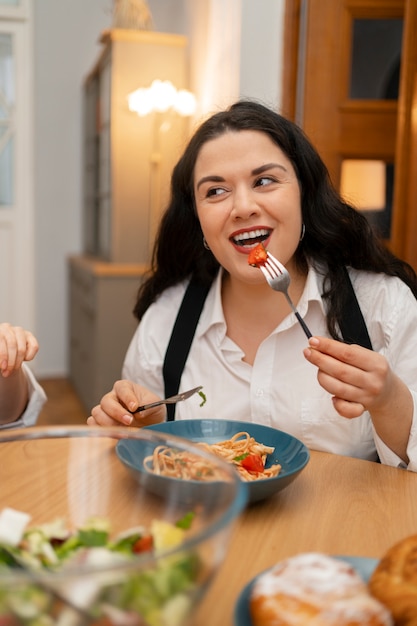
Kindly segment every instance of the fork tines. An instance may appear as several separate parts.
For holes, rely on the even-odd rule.
[[[276,277],[276,273],[273,272],[270,265],[268,265],[268,262],[264,264],[259,266],[259,268],[262,272],[264,276],[267,281]]]
[[[273,279],[283,274],[285,269],[276,258],[272,256],[268,251],[267,253],[267,260],[264,265],[260,265],[260,269],[261,269],[266,279],[270,278]]]
[[[283,274],[285,269],[282,265],[271,253],[267,252],[267,256],[268,260],[266,264],[266,265],[270,264],[275,270],[278,274]]]

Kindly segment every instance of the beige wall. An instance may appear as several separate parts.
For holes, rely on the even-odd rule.
[[[110,0],[34,0],[35,29],[34,62],[35,114],[35,253],[36,331],[41,347],[34,368],[38,376],[65,376],[68,369],[68,282],[67,257],[81,251],[82,154],[81,145],[81,87],[83,79],[94,63],[101,49],[98,40],[101,31],[111,24]],[[233,49],[243,59],[236,84],[242,95],[258,98],[279,106],[280,38],[280,22],[285,0],[190,0],[195,9],[204,6],[215,10],[224,7],[235,10],[240,6],[242,13],[242,35],[239,42],[235,39]],[[149,0],[156,30],[186,34],[192,39],[189,0]],[[200,65],[195,62],[191,68],[193,76],[200,75],[204,79]],[[227,45],[227,31],[224,31],[223,45]]]

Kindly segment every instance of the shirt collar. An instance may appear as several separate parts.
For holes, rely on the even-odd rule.
[[[214,280],[208,295],[204,309],[200,319],[197,333],[199,337],[203,335],[212,327],[217,326],[226,334],[226,325],[223,312],[221,296],[222,280],[224,269],[220,268],[219,272]],[[317,302],[324,316],[326,313],[321,295],[323,288],[324,272],[316,269],[309,264],[309,268],[306,283],[302,295],[297,305],[297,308],[303,318],[306,314],[310,303]]]
[[[322,298],[324,275],[323,269],[316,270],[311,264],[309,267],[306,283],[301,297],[297,305],[297,308],[303,318],[308,310],[309,303],[317,302],[319,305],[324,316],[326,312]]]

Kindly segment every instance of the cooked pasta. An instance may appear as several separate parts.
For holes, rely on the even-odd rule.
[[[208,460],[190,452],[164,446],[157,446],[152,454],[144,459],[143,463],[146,470],[152,473],[168,477],[202,481],[224,480],[225,477],[219,468],[212,464]]]
[[[275,464],[267,468],[265,466],[267,455],[274,453],[274,448],[258,442],[246,432],[238,432],[230,439],[211,444],[200,442],[196,444],[211,453],[233,464],[236,468],[242,480],[249,481],[268,478],[278,475],[281,469],[281,465]],[[165,446],[157,446],[152,455],[145,458],[144,465],[146,470],[159,475],[192,480],[212,481],[220,478],[217,468],[210,465],[208,461],[190,453]]]

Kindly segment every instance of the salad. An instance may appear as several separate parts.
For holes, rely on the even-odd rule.
[[[137,527],[112,538],[108,520],[101,518],[91,518],[81,527],[70,533],[61,519],[42,525],[30,527],[30,515],[6,507],[0,514],[0,626],[76,626],[87,624],[98,626],[180,626],[185,622],[198,589],[198,581],[202,566],[198,555],[190,551],[168,554],[184,542],[187,530],[192,522],[193,514],[189,513],[175,524],[162,520],[153,520],[149,528]],[[134,567],[141,555],[160,557],[166,551],[166,556],[153,560],[147,568]],[[80,574],[80,567],[89,569],[90,575]],[[26,575],[12,577],[23,569]],[[116,567],[127,564],[125,568]]]

